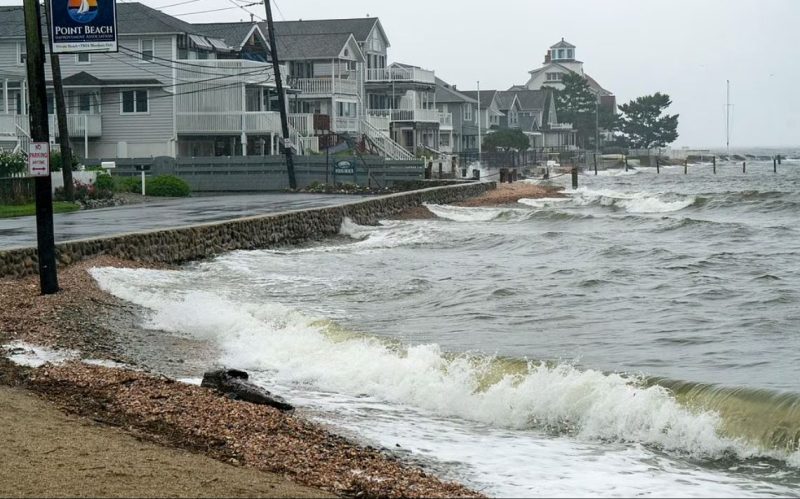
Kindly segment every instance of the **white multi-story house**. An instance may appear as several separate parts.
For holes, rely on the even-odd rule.
[[[275,33],[281,60],[289,60],[290,82],[299,92],[290,96],[290,103],[297,111],[315,113],[315,129],[327,130],[320,125],[330,122],[329,130],[339,133],[362,133],[374,141],[385,155],[392,157],[410,157],[421,150],[436,150],[439,146],[439,129],[452,130],[451,114],[439,112],[434,104],[435,72],[410,65],[395,63],[387,65],[387,49],[391,45],[378,18],[366,18],[287,21],[275,23]],[[358,52],[353,46],[353,40],[357,44]]]
[[[561,82],[565,74],[574,73],[586,78],[590,89],[598,97],[598,102],[612,110],[616,110],[616,102],[614,94],[601,86],[597,81],[584,71],[583,62],[576,59],[577,48],[562,38],[559,42],[551,46],[546,53],[543,64],[540,68],[529,71],[530,77],[528,81],[524,86],[530,90],[540,90],[547,87],[558,89],[565,88]]]
[[[118,3],[119,53],[61,55],[60,59],[68,109],[68,127],[76,155],[86,158],[264,154],[277,153],[281,131],[272,66],[268,61],[268,44],[260,27],[254,23],[190,24],[139,3]],[[28,139],[27,86],[23,13],[21,8],[4,8],[0,32],[0,145],[22,145]],[[291,125],[290,134],[294,145],[301,152],[315,149],[315,138]],[[49,58],[45,66],[49,86],[50,134],[56,135]],[[292,125],[303,126],[303,117],[294,117]]]

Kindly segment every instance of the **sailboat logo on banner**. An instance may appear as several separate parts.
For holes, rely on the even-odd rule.
[[[91,22],[96,17],[98,12],[97,7],[97,0],[67,0],[69,16],[76,22],[84,24]]]

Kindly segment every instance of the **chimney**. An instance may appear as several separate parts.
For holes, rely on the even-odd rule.
[[[551,62],[551,58],[550,51],[547,51],[545,55],[544,62],[544,64],[550,63]]]

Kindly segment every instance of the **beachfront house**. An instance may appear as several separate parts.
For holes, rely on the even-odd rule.
[[[512,102],[512,96],[516,98],[517,127],[529,136],[531,147],[538,149],[560,150],[576,148],[576,132],[570,123],[559,123],[552,89],[546,87],[539,90],[529,90],[522,86],[514,86],[508,90],[498,92],[501,111],[507,114],[514,112],[514,109],[502,109]]]
[[[60,56],[68,110],[68,127],[76,155],[85,158],[272,154],[278,152],[281,131],[273,76],[265,34],[256,23],[191,24],[139,3],[118,4],[119,53],[102,54],[74,54]],[[29,141],[23,12],[21,8],[6,8],[0,28],[0,65],[3,69],[0,101],[0,146],[22,148]],[[292,127],[293,146],[301,153],[311,151],[311,143]],[[54,140],[56,133],[52,89],[49,85],[50,134]],[[51,80],[50,65],[46,64],[47,79]]]
[[[435,100],[436,109],[444,115],[450,115],[452,127],[440,127],[439,140],[439,149],[444,153],[460,153],[468,151],[477,151],[477,139],[478,135],[477,120],[477,100],[472,98],[457,90],[456,87],[436,77]]]

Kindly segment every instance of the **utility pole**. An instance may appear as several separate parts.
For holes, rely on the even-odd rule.
[[[270,0],[264,0],[266,10],[268,27],[268,33],[273,70],[277,88],[282,131],[284,142],[284,151],[286,159],[289,183],[291,189],[296,189],[297,187],[289,136],[288,121],[284,89],[281,77],[274,31],[274,26],[270,2]]]
[[[27,63],[27,74],[29,93],[30,133],[33,142],[44,142],[49,144],[49,135],[46,102],[46,93],[44,69],[44,49],[42,41],[40,18],[40,6],[37,0],[24,0],[23,4],[26,39]],[[45,176],[36,176],[35,181],[37,244],[40,284],[42,294],[52,294],[58,291],[57,271],[56,267],[53,222],[52,189],[51,177],[49,173]]]
[[[480,165],[482,158],[482,147],[481,124],[481,114],[480,91],[480,83],[481,82],[477,81],[477,99],[478,103],[477,110],[477,120],[478,142],[478,161]]]
[[[595,175],[597,175],[597,157],[599,153],[599,109],[598,96],[596,96],[595,101],[595,115],[596,119],[595,138],[595,154],[594,159],[595,171]]]
[[[74,187],[72,177],[72,153],[70,144],[66,109],[60,67],[60,62],[59,55],[53,53],[51,44],[50,48],[51,66],[54,90],[57,122],[59,134],[60,152],[62,172],[64,183],[64,194],[67,201],[74,202]],[[44,2],[47,25],[51,26],[51,22],[50,4],[49,0]],[[84,155],[88,156],[88,151],[84,151]]]
[[[730,156],[730,102],[730,81],[726,79],[726,155]]]

